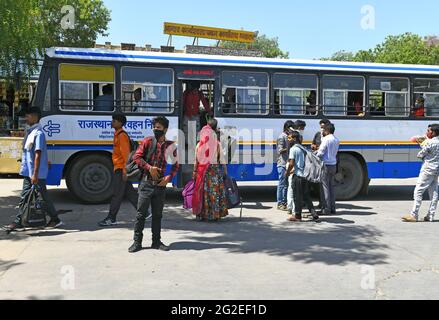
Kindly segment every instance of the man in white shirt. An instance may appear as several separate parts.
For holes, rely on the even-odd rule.
[[[335,126],[331,123],[327,124],[323,127],[323,136],[322,143],[319,149],[316,154],[320,158],[322,159],[326,167],[326,171],[323,177],[322,185],[323,189],[324,197],[324,201],[322,213],[327,215],[332,214],[336,214],[335,193],[335,176],[337,169],[337,156],[339,149],[340,141],[334,136],[335,130]]]

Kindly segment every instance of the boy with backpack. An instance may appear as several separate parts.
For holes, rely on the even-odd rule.
[[[127,177],[126,166],[130,153],[136,149],[137,149],[136,143],[132,141],[127,133],[123,129],[128,119],[122,114],[115,114],[112,118],[112,127],[115,131],[113,145],[113,153],[112,158],[114,169],[114,174],[112,183],[113,187],[113,193],[108,216],[103,221],[99,222],[99,226],[104,227],[112,226],[116,224],[116,218],[124,197],[127,197],[130,202],[137,211],[138,195],[130,182],[129,182]]]
[[[302,145],[302,137],[298,131],[294,131],[291,135],[295,145],[291,148],[289,158],[289,164],[286,175],[288,177],[293,174],[292,182],[294,201],[294,210],[295,216],[290,217],[288,220],[292,222],[298,222],[302,220],[302,215],[303,203],[304,201],[315,222],[319,222],[319,217],[315,210],[311,199],[308,180],[305,177],[305,159],[308,154],[306,149]]]

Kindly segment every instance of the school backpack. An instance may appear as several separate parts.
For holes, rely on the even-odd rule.
[[[46,219],[46,204],[39,190],[39,187],[34,185],[31,189],[25,200],[21,205],[20,204],[23,214],[21,223],[25,227],[32,228],[36,228],[45,227],[47,222]]]
[[[122,130],[120,134],[119,132],[119,135],[123,133],[126,134],[129,140],[130,148],[130,152],[134,152],[138,149],[139,145],[137,141],[132,140],[130,136],[129,136],[127,132],[123,131]]]
[[[195,187],[195,182],[194,180],[190,180],[186,185],[182,193],[184,199],[184,203],[183,205],[184,209],[188,209],[186,210],[192,209],[193,205],[192,204],[193,195]]]
[[[322,160],[313,153],[302,146],[298,145],[304,154],[305,159],[304,174],[304,178],[308,181],[314,183],[321,183],[323,180],[323,178],[326,168]]]
[[[139,167],[135,161],[133,161],[134,154],[136,153],[137,149],[136,147],[130,154],[127,161],[126,170],[128,181],[133,182],[139,182],[141,179],[143,174],[143,170]],[[152,156],[155,152],[156,151],[157,141],[155,137],[151,137],[152,141],[152,144],[148,150],[146,156],[145,161],[148,162],[150,161]]]
[[[240,205],[241,209],[240,212],[240,219],[242,219],[242,199],[239,192],[239,188],[238,187],[235,179],[231,177],[227,176],[228,177],[225,177],[224,183],[226,191],[226,195],[228,207],[228,209],[232,209],[237,207]]]

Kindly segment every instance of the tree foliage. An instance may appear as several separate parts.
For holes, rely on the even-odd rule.
[[[257,35],[255,42],[250,45],[243,43],[236,42],[230,41],[220,41],[220,47],[231,49],[249,49],[258,50],[262,52],[264,57],[269,58],[282,58],[286,59],[289,58],[289,53],[281,50],[279,44],[278,38],[269,38],[265,35]]]
[[[16,82],[17,72],[21,72],[21,77],[26,78],[37,70],[37,59],[43,57],[45,48],[56,46],[92,47],[99,35],[105,35],[110,19],[110,13],[101,0],[3,0],[0,9],[0,70],[8,82]],[[64,5],[71,5],[74,9],[74,24],[72,29],[63,28],[61,22],[66,13],[61,10]]]
[[[431,36],[423,38],[421,36],[411,33],[404,33],[404,34],[393,36],[388,36],[384,41],[384,42],[369,50],[361,50],[355,53],[344,51],[340,51],[336,53],[331,57],[324,60],[345,61],[365,62],[386,63],[413,64],[421,64],[432,65],[439,64],[439,38],[435,36]]]

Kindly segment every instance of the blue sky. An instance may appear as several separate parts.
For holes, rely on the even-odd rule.
[[[282,51],[290,51],[290,58],[310,59],[326,57],[339,50],[356,51],[360,49],[368,49],[383,41],[386,36],[410,32],[425,35],[439,34],[439,1],[433,0],[404,1],[398,0],[339,0],[323,1],[309,0],[301,1],[291,0],[287,1],[275,0],[260,1],[254,0],[181,1],[137,0],[104,0],[105,5],[112,11],[112,21],[109,27],[109,36],[98,38],[98,43],[109,41],[117,45],[122,42],[135,43],[139,45],[150,44],[156,47],[166,44],[168,36],[163,34],[163,22],[171,22],[256,31],[271,37],[278,37]],[[363,29],[361,23],[365,15],[361,11],[367,4],[375,9],[375,29]],[[182,37],[174,37],[173,44],[178,48],[191,44],[193,39]],[[200,46],[215,43],[210,40],[200,40]]]

